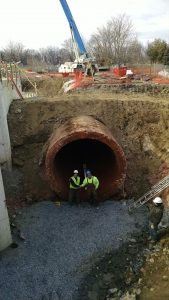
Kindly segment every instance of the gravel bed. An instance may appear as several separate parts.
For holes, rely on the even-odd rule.
[[[126,201],[107,201],[99,205],[99,207],[93,207],[88,204],[82,204],[79,206],[69,206],[69,204],[64,202],[59,206],[57,204],[48,201],[34,204],[29,207],[21,209],[17,215],[15,222],[17,227],[25,237],[25,241],[20,241],[15,228],[13,238],[18,244],[17,249],[9,248],[0,253],[0,300],[40,300],[44,299],[61,300],[74,300],[78,293],[78,289],[82,280],[92,266],[95,256],[101,255],[117,248],[130,237],[132,233],[141,231],[146,221],[146,213],[144,209],[140,209],[132,215],[128,214]]]

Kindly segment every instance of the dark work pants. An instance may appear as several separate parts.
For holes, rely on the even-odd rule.
[[[158,235],[158,225],[154,225],[153,223],[149,222],[149,233],[152,240],[157,241],[158,241],[159,236]]]
[[[79,202],[79,190],[77,189],[70,189],[69,192],[69,203],[73,203],[73,202],[78,204]]]
[[[89,200],[91,204],[96,204],[97,202],[97,190],[96,192],[95,188],[93,184],[88,184],[87,187],[87,194],[88,200]]]

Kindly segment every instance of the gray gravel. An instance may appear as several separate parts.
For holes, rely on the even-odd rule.
[[[60,207],[51,202],[43,202],[35,204],[30,207],[21,210],[22,214],[17,216],[16,222],[18,227],[22,232],[27,240],[23,241],[18,241],[19,247],[15,249],[9,248],[0,254],[0,300],[32,300],[49,299],[48,295],[54,294],[50,299],[56,300],[58,295],[60,300],[74,300],[77,293],[81,281],[89,270],[95,257],[104,253],[118,248],[121,243],[126,241],[132,233],[141,231],[146,219],[146,215],[144,210],[139,210],[134,214],[130,216],[127,211],[127,207],[124,201],[113,202],[109,201],[100,204],[99,208],[84,204],[79,207],[74,206],[70,206],[66,203],[61,203]]]

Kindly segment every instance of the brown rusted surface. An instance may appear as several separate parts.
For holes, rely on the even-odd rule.
[[[46,153],[44,165],[45,172],[45,176],[50,185],[51,189],[55,191],[61,198],[67,200],[68,194],[69,177],[72,176],[73,169],[78,169],[82,181],[84,177],[83,172],[83,164],[87,163],[87,168],[91,170],[93,175],[97,176],[100,180],[99,195],[99,200],[104,200],[110,197],[117,192],[124,182],[126,171],[126,163],[125,156],[123,151],[117,142],[113,137],[109,129],[100,122],[93,118],[88,116],[80,116],[71,119],[54,132],[49,141],[48,140],[49,145]],[[85,199],[85,193],[81,191],[81,199]]]

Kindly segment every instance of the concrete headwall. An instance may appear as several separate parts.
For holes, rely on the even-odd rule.
[[[1,167],[0,169],[0,251],[4,249],[9,246],[12,242],[10,228],[9,220],[8,215],[6,204],[5,194],[4,189],[2,176],[1,171]]]
[[[9,83],[8,83],[7,79],[4,79],[0,84],[0,164],[7,163],[9,167],[10,166],[11,158],[11,149],[9,133],[7,121],[7,116],[10,105],[11,104],[13,99],[17,99],[20,98],[15,88]],[[21,83],[19,77],[17,80],[17,86],[19,91],[21,92]]]
[[[1,83],[0,84],[0,164],[4,164],[2,163],[7,162],[10,164],[11,156],[11,150],[9,134],[7,120],[7,114],[9,109],[10,103],[11,105],[13,95],[12,90],[12,89],[7,86],[6,86]]]
[[[7,121],[7,116],[10,104],[11,104],[13,96],[13,90],[5,84],[0,83],[0,250],[2,250],[11,244],[11,237],[10,228],[7,209],[6,204],[4,188],[3,181],[1,173],[1,166],[5,164],[5,169],[7,169],[9,173],[10,172],[11,164],[11,150],[9,133]]]
[[[13,78],[16,83],[10,81],[10,76],[4,77],[1,79],[0,86],[0,250],[4,249],[11,244],[11,237],[10,228],[7,209],[6,204],[4,187],[1,170],[6,183],[8,179],[8,184],[5,186],[7,187],[12,184],[11,179],[13,175],[11,161],[11,148],[7,118],[8,111],[13,99],[20,99],[22,91],[21,81],[18,73],[15,77],[13,73]],[[25,93],[24,97],[25,96],[30,96]]]
[[[117,141],[123,149],[127,160],[127,176],[125,186],[126,195],[142,195],[150,187],[149,178],[152,174],[156,173],[161,165],[165,162],[169,161],[169,144],[168,140],[169,132],[169,104],[168,100],[164,100],[139,94],[135,94],[127,96],[125,94],[117,95],[96,94],[91,96],[87,93],[83,95],[73,95],[50,99],[45,98],[20,101],[15,101],[12,103],[8,117],[12,147],[12,155],[14,176],[13,189],[8,189],[9,195],[15,195],[17,186],[17,194],[21,199],[26,197],[29,201],[40,200],[53,195],[49,187],[42,179],[40,173],[39,162],[42,158],[43,147],[52,133],[57,128],[71,117],[82,115],[90,115],[97,119],[102,121],[110,130]]]

